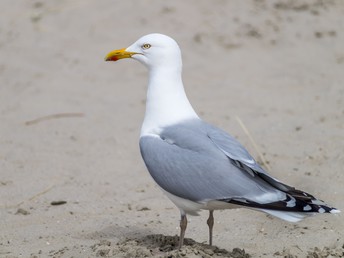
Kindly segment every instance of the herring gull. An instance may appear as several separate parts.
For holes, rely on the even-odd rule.
[[[265,171],[236,139],[224,131],[200,119],[192,107],[185,93],[182,81],[182,62],[180,49],[176,41],[165,35],[155,33],[144,36],[127,48],[112,51],[106,56],[105,61],[115,61],[125,58],[131,58],[140,62],[149,69],[149,77],[145,115],[140,134],[140,151],[147,168],[154,180],[168,197],[179,209],[181,214],[179,248],[182,248],[187,222],[187,215],[196,215],[201,210],[209,210],[209,217],[207,221],[209,228],[209,244],[212,245],[213,214],[214,210],[243,207],[265,212],[281,219],[291,222],[296,222],[310,215],[317,213],[337,213],[341,211],[327,205],[310,194],[296,189],[279,181]]]

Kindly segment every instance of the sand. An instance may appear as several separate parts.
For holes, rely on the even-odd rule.
[[[179,230],[179,211],[161,192],[150,177],[140,156],[138,145],[139,132],[144,113],[147,72],[143,66],[131,60],[122,60],[116,63],[105,63],[103,57],[111,50],[128,46],[142,35],[158,32],[173,36],[181,46],[184,63],[184,83],[191,102],[202,118],[226,130],[236,137],[260,160],[259,153],[267,160],[270,173],[287,183],[314,195],[339,209],[344,210],[344,47],[344,3],[340,0],[322,0],[178,1],[93,1],[89,0],[31,1],[1,0],[0,5],[0,118],[0,257],[267,257],[344,257],[344,215],[317,215],[294,225],[258,212],[242,209],[215,212],[214,247],[206,246],[208,235],[206,222],[207,212],[198,217],[189,217],[186,246],[179,252],[174,248]],[[238,118],[242,121],[259,148],[255,149],[250,139],[238,122]]]

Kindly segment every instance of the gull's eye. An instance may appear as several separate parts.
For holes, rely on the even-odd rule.
[[[152,46],[151,45],[146,43],[147,44],[143,44],[142,47],[142,49],[148,49]]]

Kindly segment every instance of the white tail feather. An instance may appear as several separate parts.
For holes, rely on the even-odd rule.
[[[259,211],[262,211],[271,215],[287,221],[290,222],[298,222],[305,218],[305,217],[314,215],[316,213],[308,213],[294,212],[290,212],[273,210],[263,209],[259,209]]]

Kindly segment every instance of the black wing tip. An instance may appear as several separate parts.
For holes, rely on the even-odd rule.
[[[326,213],[330,213],[333,214],[340,213],[340,210],[336,209],[337,208],[330,207],[323,205],[316,205],[311,208],[313,209],[308,212]]]
[[[276,202],[272,203],[265,203],[263,204],[240,198],[230,198],[220,199],[217,201],[221,201],[234,204],[245,207],[250,208],[266,209],[271,210],[290,212],[313,213],[326,213],[337,214],[341,211],[333,207],[329,207],[324,203],[314,198],[313,200],[307,201],[303,199],[298,199],[289,195],[288,194],[286,200]]]

